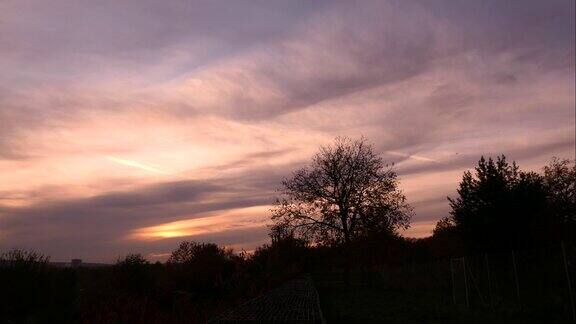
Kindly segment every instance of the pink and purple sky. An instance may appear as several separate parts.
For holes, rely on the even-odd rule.
[[[428,236],[436,221],[450,211],[446,196],[453,195],[463,171],[472,167],[481,155],[505,154],[525,169],[539,170],[551,157],[573,158],[575,154],[575,1],[425,1],[142,1],[2,0],[0,8],[0,251],[15,247],[36,249],[60,261],[75,257],[94,262],[108,262],[127,252],[140,252],[152,260],[162,260],[182,240],[209,241],[248,251],[267,241],[268,210],[281,179],[306,164],[320,145],[330,143],[336,136],[367,137],[386,161],[394,162],[404,191],[417,214],[405,236]]]

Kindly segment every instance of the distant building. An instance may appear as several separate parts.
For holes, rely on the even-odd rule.
[[[80,259],[72,259],[71,262],[71,267],[76,268],[76,267],[80,267],[82,264],[82,260]]]

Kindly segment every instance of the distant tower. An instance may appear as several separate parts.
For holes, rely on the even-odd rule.
[[[76,268],[81,266],[82,262],[82,260],[80,259],[72,259],[71,262],[71,267]]]

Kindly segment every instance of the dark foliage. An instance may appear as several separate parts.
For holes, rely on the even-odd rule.
[[[140,254],[130,254],[123,258],[119,258],[112,268],[112,283],[114,288],[122,292],[142,294],[151,292],[154,288],[154,283],[152,270],[148,261]]]
[[[196,295],[208,295],[213,294],[233,285],[237,279],[238,268],[242,266],[243,260],[240,256],[235,255],[232,250],[228,250],[211,243],[200,243],[189,241],[181,243],[177,249],[173,252],[168,260],[167,265],[172,275],[173,283],[176,289],[188,291]]]
[[[545,188],[548,202],[548,212],[554,223],[561,224],[576,224],[576,159],[572,162],[568,160],[562,160],[557,158],[553,158],[549,165],[544,167],[543,178]]]
[[[543,175],[533,172],[522,172],[515,163],[509,164],[503,155],[494,160],[482,157],[479,161],[474,174],[466,170],[460,184],[457,198],[448,198],[452,209],[451,216],[440,221],[435,230],[435,236],[447,236],[457,234],[465,241],[467,248],[478,251],[495,250],[507,250],[539,244],[555,239],[559,226],[574,226],[575,203],[574,192],[576,180],[574,168],[570,166],[571,162],[554,160],[552,164],[546,167]]]
[[[37,252],[16,249],[0,254],[0,323],[28,323],[55,322],[64,323],[71,322],[76,314],[76,296],[77,290],[75,278],[69,269],[61,271],[50,267],[48,262],[49,258]]]
[[[250,260],[250,271],[274,283],[278,279],[282,280],[288,277],[294,276],[310,268],[311,250],[308,244],[305,240],[299,239],[292,236],[274,237],[271,244],[262,246],[256,249]]]

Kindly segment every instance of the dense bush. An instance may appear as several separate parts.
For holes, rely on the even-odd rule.
[[[48,257],[36,252],[16,249],[0,254],[0,323],[34,323],[57,322],[64,323],[73,321],[76,314],[77,287],[75,277],[70,269],[56,269],[50,266]]]

